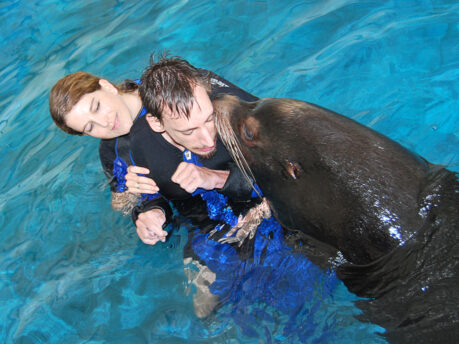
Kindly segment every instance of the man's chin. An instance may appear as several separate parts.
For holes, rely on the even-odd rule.
[[[211,151],[206,152],[198,151],[192,151],[193,153],[197,155],[201,158],[206,159],[210,159],[215,156],[216,152],[217,152],[217,148],[216,147]]]

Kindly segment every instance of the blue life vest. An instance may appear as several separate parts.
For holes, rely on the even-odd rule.
[[[216,220],[223,221],[232,227],[236,225],[238,220],[238,216],[235,216],[231,208],[227,205],[228,200],[227,197],[220,193],[215,190],[206,190],[201,188],[197,188],[192,195],[200,195],[206,203],[209,216],[212,220]],[[197,156],[189,150],[185,149],[183,153],[183,159],[185,162],[192,163],[198,166],[204,166],[199,161]]]
[[[253,243],[254,247],[251,259],[241,261],[236,248],[229,244],[225,244],[209,239],[209,233],[202,233],[199,228],[195,228],[192,243],[193,251],[216,276],[216,281],[209,286],[211,292],[223,300],[232,304],[231,315],[245,333],[251,332],[250,323],[243,320],[248,317],[248,310],[259,316],[260,309],[256,309],[260,301],[279,310],[289,316],[286,331],[297,332],[296,315],[307,303],[309,299],[318,297],[315,289],[318,284],[323,283],[322,297],[331,297],[339,282],[334,272],[324,272],[302,254],[292,252],[291,248],[285,242],[281,225],[273,217],[264,220],[258,227]],[[192,195],[199,194],[206,202],[210,219],[222,221],[231,227],[237,224],[237,218],[227,203],[227,198],[215,190],[208,191],[203,189],[197,189]],[[201,166],[197,156],[186,149],[183,153],[183,160]],[[313,317],[308,324],[301,324],[305,329],[305,334],[318,325]],[[224,223],[218,225],[216,229],[224,228]]]

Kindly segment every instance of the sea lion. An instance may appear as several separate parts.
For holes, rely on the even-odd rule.
[[[221,137],[243,169],[251,174],[269,202],[275,216],[286,229],[299,231],[338,250],[347,261],[336,269],[339,276],[350,290],[358,295],[375,299],[361,305],[365,310],[366,319],[386,327],[386,338],[394,342],[425,342],[433,339],[437,342],[447,342],[458,337],[459,327],[459,245],[459,186],[456,173],[428,162],[385,136],[346,117],[312,104],[296,100],[267,98],[253,103],[244,102],[234,97],[224,96],[214,101],[218,129]]]

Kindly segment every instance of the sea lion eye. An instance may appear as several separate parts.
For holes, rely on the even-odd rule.
[[[249,129],[247,128],[246,124],[243,124],[242,126],[242,130],[244,135],[247,140],[252,141],[254,138],[253,132]]]
[[[302,173],[302,169],[300,165],[296,162],[291,162],[293,161],[285,160],[286,164],[285,167],[286,171],[291,178],[295,180],[299,178]]]

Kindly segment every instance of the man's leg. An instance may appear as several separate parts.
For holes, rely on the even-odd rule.
[[[217,305],[219,300],[217,296],[211,293],[209,287],[216,279],[216,275],[206,266],[191,258],[184,258],[185,274],[187,275],[189,283],[192,282],[195,286],[197,291],[193,296],[193,301],[194,311],[197,317],[204,318],[210,315]]]

